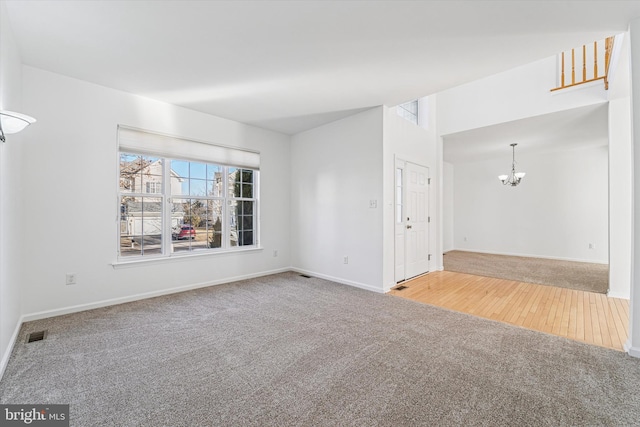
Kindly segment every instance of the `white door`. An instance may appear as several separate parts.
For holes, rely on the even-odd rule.
[[[428,209],[429,171],[427,167],[422,166],[408,162],[396,161],[396,208],[395,241],[396,261],[395,278],[397,282],[429,272],[429,213]]]

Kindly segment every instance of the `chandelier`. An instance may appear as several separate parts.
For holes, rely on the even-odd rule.
[[[524,172],[515,172],[515,149],[516,143],[509,144],[511,145],[513,152],[513,157],[512,168],[510,174],[506,175],[499,175],[498,177],[501,181],[503,185],[517,186],[521,181],[525,174]]]

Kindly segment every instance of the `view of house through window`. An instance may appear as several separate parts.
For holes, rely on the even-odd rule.
[[[257,242],[257,196],[256,187],[257,171],[207,163],[165,158],[133,153],[121,152],[119,166],[120,234],[119,257],[148,256],[170,256],[174,253],[186,253],[198,251],[217,250],[243,246],[254,246]]]

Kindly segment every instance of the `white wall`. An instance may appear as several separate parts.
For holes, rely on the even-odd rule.
[[[382,181],[383,111],[381,106],[292,136],[291,153],[291,254],[292,266],[300,271],[371,290],[382,292],[383,250],[382,215],[383,207]],[[370,208],[371,199],[377,202],[377,208]],[[344,264],[344,256],[348,256],[348,264]]]
[[[395,285],[395,255],[394,251],[395,241],[394,191],[395,179],[395,159],[402,160],[428,167],[431,184],[429,188],[429,214],[432,219],[429,228],[429,253],[433,254],[429,267],[429,271],[436,271],[442,264],[441,257],[440,226],[440,209],[439,204],[440,194],[439,163],[437,153],[435,123],[435,100],[431,98],[421,100],[421,104],[427,104],[430,114],[422,120],[422,126],[417,126],[398,116],[394,108],[383,107],[384,115],[384,220],[384,286],[385,292]]]
[[[20,324],[21,308],[21,289],[23,284],[20,274],[22,247],[22,208],[20,168],[24,138],[32,129],[26,129],[23,133],[8,135],[6,143],[0,143],[0,378],[4,370],[10,354],[12,340]],[[0,2],[0,109],[21,112],[33,115],[35,114],[22,108],[22,89],[20,56],[11,31],[4,2]]]
[[[632,252],[632,276],[630,306],[629,338],[625,345],[625,349],[631,356],[640,357],[640,107],[640,59],[640,18],[635,18],[630,24],[631,70],[632,106],[632,114],[631,121],[632,125],[633,157],[633,179],[632,183],[633,201],[633,232],[632,237],[633,241]]]
[[[430,233],[430,252],[436,255],[439,251],[437,217],[438,206],[435,116],[431,115],[431,124],[424,123],[427,129],[417,126],[398,116],[394,108],[377,107],[353,116],[295,135],[292,139],[292,266],[300,271],[380,292],[387,291],[394,285],[394,174],[396,158],[409,161],[429,167],[432,180],[430,199],[432,222]],[[434,255],[429,270],[437,270],[438,261]],[[349,264],[343,264],[343,256],[349,256]],[[369,207],[372,200],[376,201],[376,208]]]
[[[455,172],[453,164],[447,162],[443,162],[443,245],[443,252],[445,253],[455,248],[454,239],[454,222],[453,218],[454,212],[454,174]]]
[[[23,140],[24,158],[20,175],[24,196],[20,213],[25,225],[20,231],[26,255],[20,264],[24,291],[23,312],[33,318],[100,304],[104,301],[116,302],[181,287],[220,282],[289,268],[289,235],[290,137],[59,75],[25,65],[23,72],[25,111],[39,119]],[[231,254],[210,255],[114,269],[111,264],[116,260],[117,236],[117,160],[116,129],[119,124],[226,145],[255,149],[261,151],[261,240],[264,250]],[[65,286],[66,272],[76,272],[78,285]],[[279,250],[279,257],[273,257],[273,250]]]
[[[460,163],[455,165],[454,186],[455,190],[454,241],[456,249],[504,254],[555,258],[579,261],[608,263],[608,159],[606,141],[599,147],[518,157],[518,170],[528,173],[518,187],[503,186],[497,179],[498,174],[507,172],[511,163],[511,156],[495,160],[472,163]],[[595,244],[595,249],[589,249],[589,243]]]
[[[630,98],[626,97],[609,101],[609,238],[610,258],[609,296],[630,299],[632,230],[632,175],[631,112]]]
[[[550,89],[556,87],[556,57],[551,57],[438,93],[438,131],[441,136],[457,132],[578,107],[600,103],[607,99],[607,92],[602,81],[587,84],[573,88],[550,92]]]
[[[631,274],[632,220],[632,183],[633,173],[632,156],[631,113],[629,57],[629,37],[618,38],[615,43],[622,42],[613,58],[617,60],[614,74],[610,76],[609,93],[609,193],[610,202],[609,209],[610,285],[609,296],[630,299]]]

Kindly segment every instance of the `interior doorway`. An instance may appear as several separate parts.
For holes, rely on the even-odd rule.
[[[430,221],[429,212],[429,167],[398,159],[397,158],[395,174],[395,282],[401,282],[428,272],[430,259],[429,250],[429,225]]]

